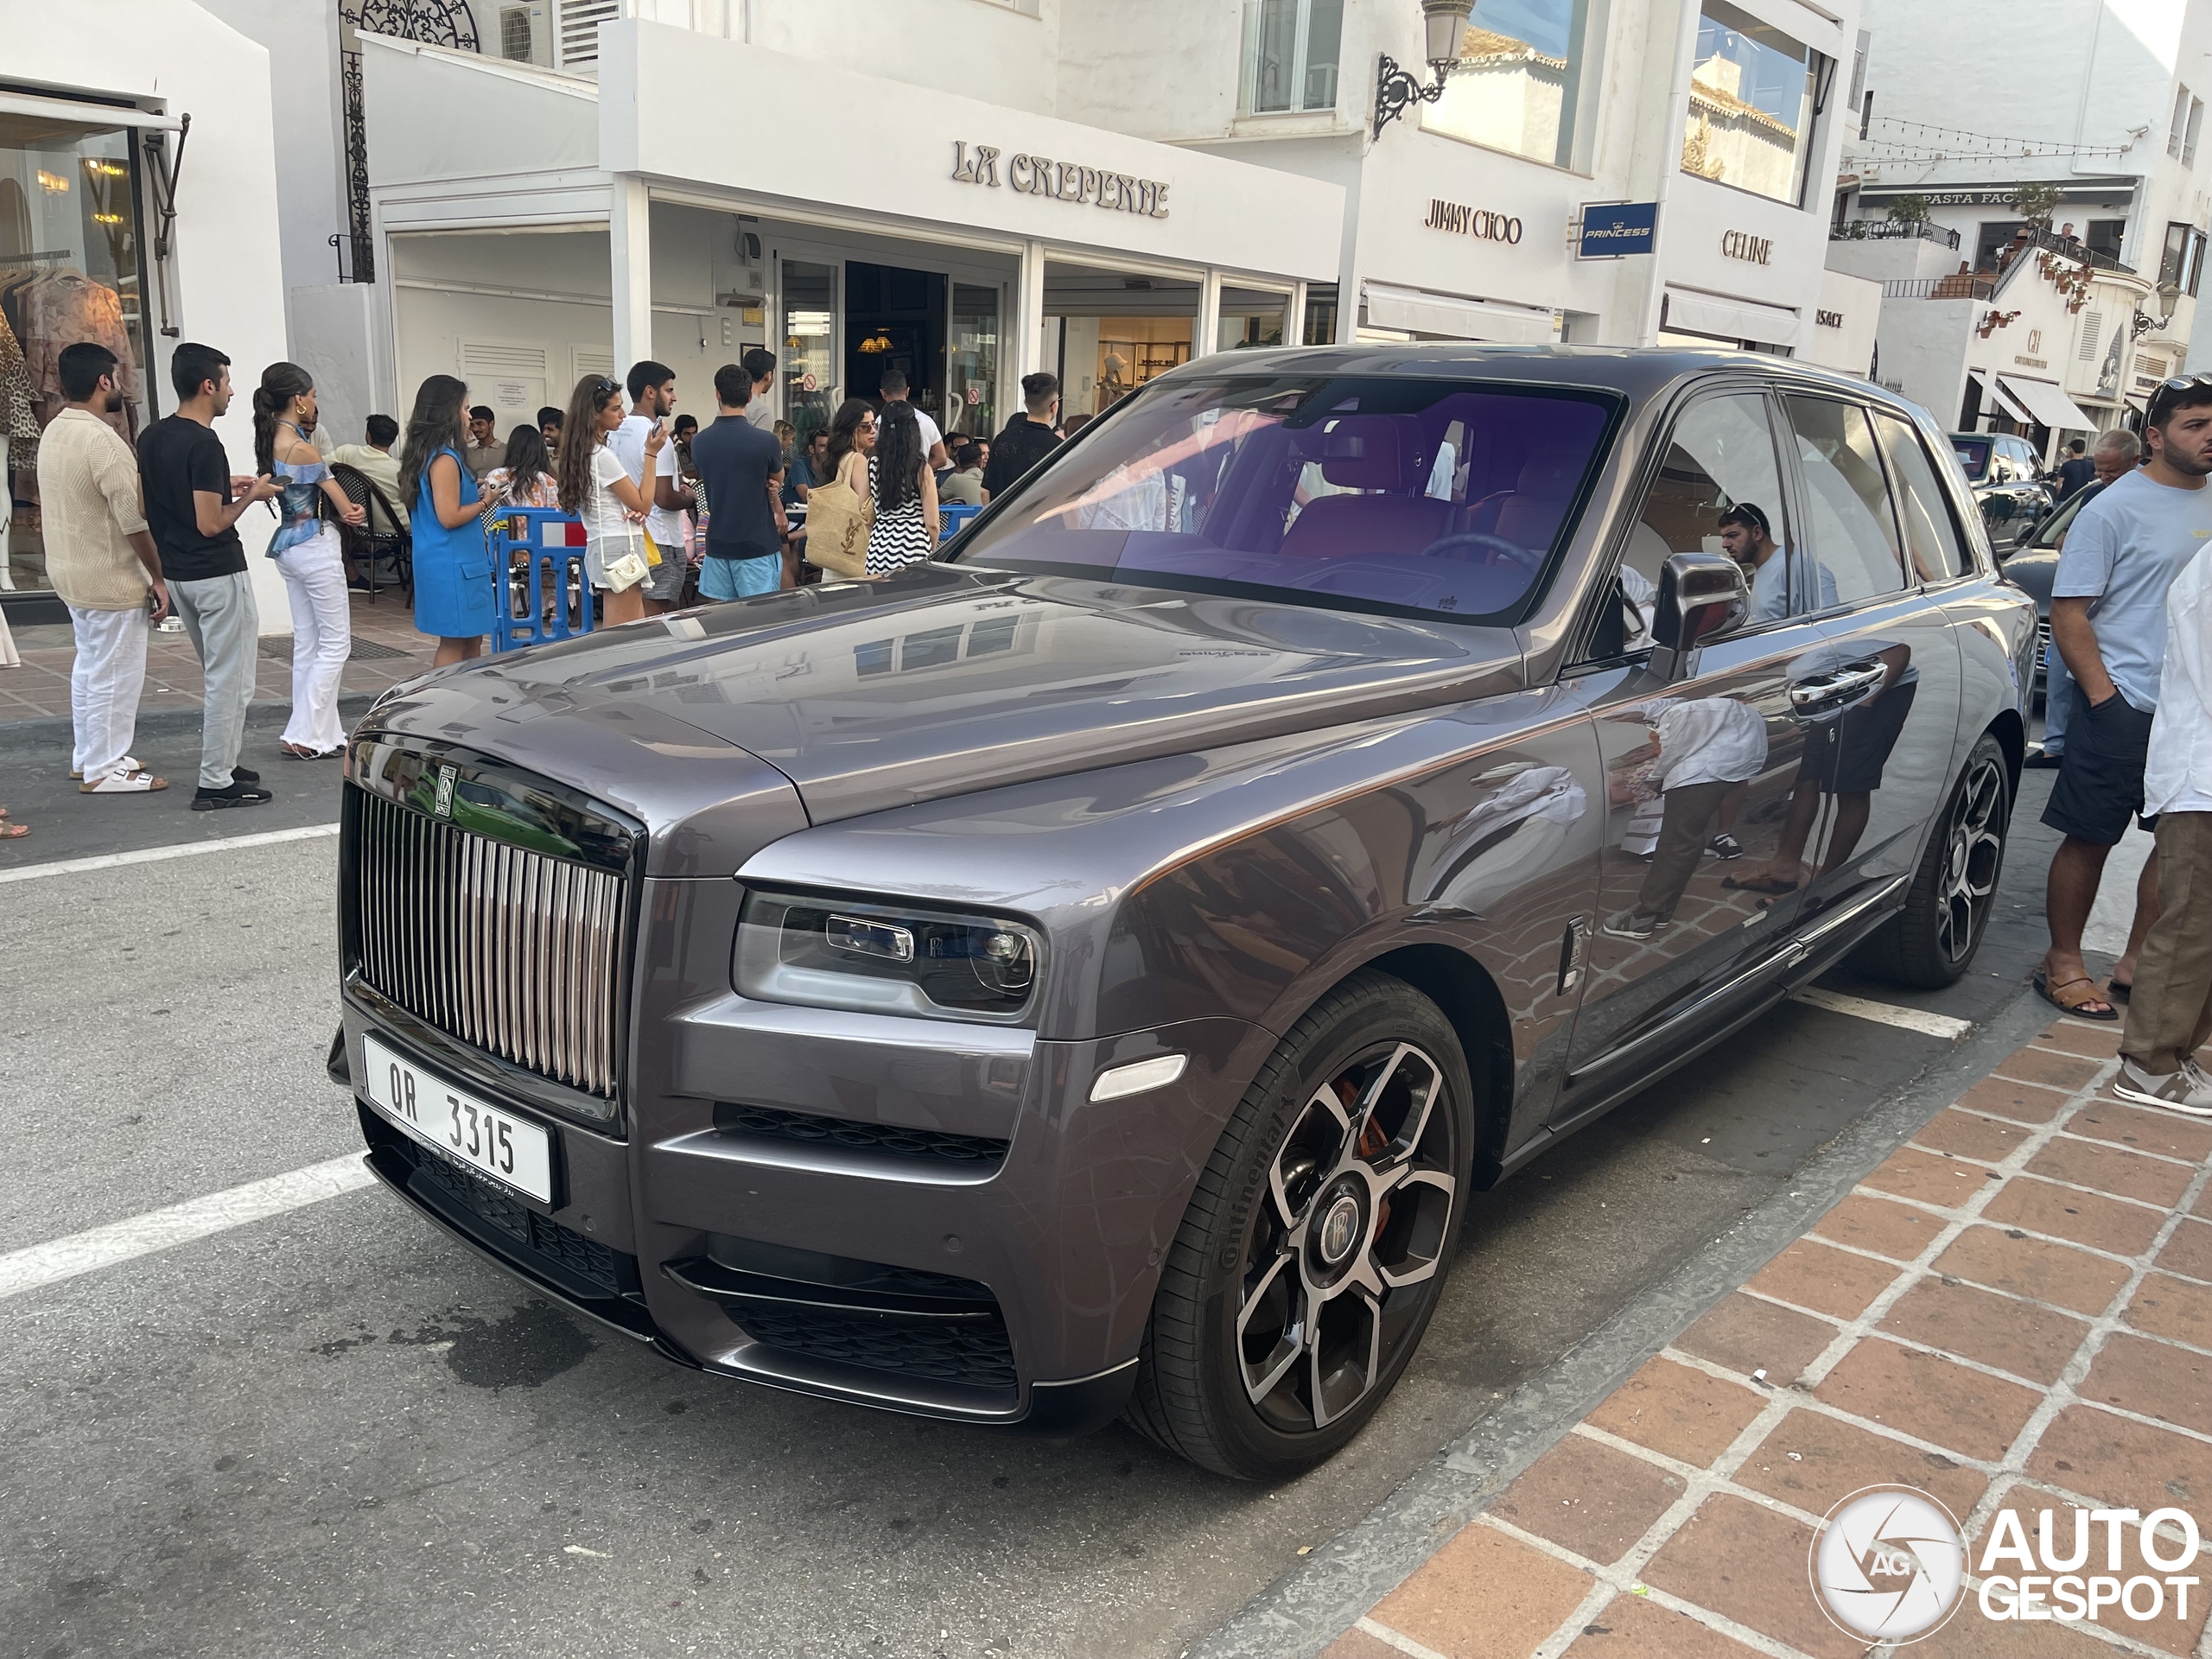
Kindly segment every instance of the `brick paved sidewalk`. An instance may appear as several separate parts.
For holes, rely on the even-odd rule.
[[[1974,1567],[1996,1511],[2011,1507],[2035,1540],[2037,1510],[2052,1508],[2062,1554],[2074,1538],[2069,1508],[2186,1509],[2212,1532],[2212,1230],[2211,1125],[2122,1104],[2109,1094],[2118,1028],[2061,1020],[1971,1086],[1795,1242],[1627,1380],[1330,1647],[1324,1659],[1719,1658],[1749,1654],[1853,1656],[1876,1650],[1827,1622],[1808,1584],[1808,1552],[1822,1516],[1850,1492],[1875,1483],[1913,1485],[1939,1498],[1964,1523],[1970,1586],[1947,1626],[1904,1654],[2021,1657],[2211,1652],[2212,1557],[2202,1558],[2186,1617],[2131,1624],[2107,1607],[2100,1623],[1993,1623],[1978,1609]],[[2121,1576],[2143,1572],[2132,1529],[2124,1527]]]

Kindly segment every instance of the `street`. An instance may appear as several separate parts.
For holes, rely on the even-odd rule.
[[[1369,1430],[1319,1472],[1275,1491],[1205,1477],[1119,1425],[1077,1444],[1050,1444],[848,1408],[690,1374],[537,1298],[369,1186],[5,1297],[0,1346],[0,1547],[12,1562],[0,1604],[16,1650],[54,1659],[71,1655],[652,1653],[1173,1656],[1190,1647],[1596,1327],[1787,1184],[1806,1158],[1954,1048],[1951,1039],[1797,1002],[1784,1007],[1477,1201],[1444,1303],[1408,1376]],[[351,1104],[321,1072],[334,1014],[334,838],[326,835],[14,881],[12,874],[72,853],[54,820],[0,865],[9,1050],[4,1101],[17,1136],[0,1217],[0,1255],[346,1155],[359,1144]],[[2027,773],[1999,908],[1972,975],[1946,993],[1914,998],[1837,973],[1826,989],[1980,1022],[2012,1005],[2041,947],[2041,881],[2051,841],[2035,818],[2051,774]],[[143,813],[101,852],[178,840],[201,820]],[[296,804],[277,823],[225,813],[218,828],[240,836],[330,816]],[[190,737],[150,743],[149,763],[188,772]],[[28,764],[18,752],[0,766],[0,799],[27,798]]]

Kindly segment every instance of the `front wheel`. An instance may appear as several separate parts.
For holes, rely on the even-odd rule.
[[[1295,1026],[1246,1092],[1203,1173],[1170,1253],[1143,1341],[1132,1421],[1153,1440],[1209,1470],[1248,1479],[1286,1479],[1324,1461],[1353,1436],[1380,1406],[1412,1357],[1437,1303],[1459,1230],[1472,1133],[1471,1087],[1455,1031],[1433,1002],[1400,980],[1365,970],[1330,993]]]
[[[1936,830],[1931,836],[1904,907],[1860,948],[1859,961],[1867,969],[1899,985],[1915,988],[1940,988],[1957,982],[1971,963],[1989,920],[2002,871],[2011,806],[2010,777],[2003,752],[1994,739],[1985,733],[1973,750]]]

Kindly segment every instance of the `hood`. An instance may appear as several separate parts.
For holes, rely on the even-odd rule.
[[[1511,630],[1448,626],[1141,587],[927,565],[880,584],[834,583],[663,617],[449,671],[378,710],[378,724],[512,754],[524,743],[542,769],[560,745],[532,729],[549,721],[603,731],[614,718],[652,732],[664,751],[670,729],[690,732],[690,748],[756,756],[792,783],[814,823],[1031,779],[1321,728],[1519,688],[1521,649]],[[620,780],[552,771],[605,799]]]

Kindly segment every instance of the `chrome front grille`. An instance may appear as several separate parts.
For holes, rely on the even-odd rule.
[[[364,792],[358,794],[354,852],[359,972],[370,988],[445,1033],[556,1082],[610,1101],[616,1094],[620,1033],[620,981],[626,887],[623,876],[493,840]]]
[[[2038,666],[2046,666],[2050,660],[2052,654],[2052,639],[2050,626],[2048,621],[2039,620],[2037,626],[2037,662]]]

